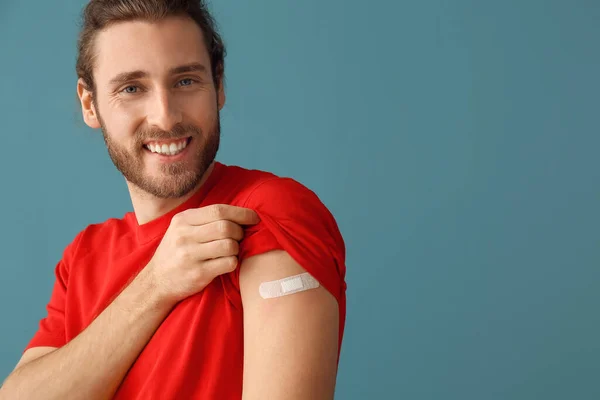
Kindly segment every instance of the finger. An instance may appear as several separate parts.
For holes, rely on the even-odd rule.
[[[190,226],[191,231],[190,235],[193,240],[199,243],[206,243],[221,239],[225,239],[229,238],[240,242],[244,236],[244,229],[239,225],[237,223],[226,220],[221,220],[198,226]]]
[[[208,276],[215,277],[222,274],[229,273],[235,270],[238,264],[238,257],[234,256],[230,256],[228,257],[222,257],[214,259],[204,261],[200,266]]]
[[[192,209],[191,208],[177,215],[186,223],[192,225],[202,225],[219,220],[228,220],[243,225],[254,225],[261,221],[256,212],[251,209],[223,204],[216,204],[214,205]]]
[[[198,244],[191,250],[195,253],[198,260],[201,261],[222,257],[237,256],[239,252],[239,243],[233,239],[220,239],[206,243]]]

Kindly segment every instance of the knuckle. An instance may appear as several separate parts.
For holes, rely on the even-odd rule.
[[[231,258],[231,271],[235,270],[239,262],[239,261],[238,257],[234,256],[232,257]]]
[[[184,222],[186,213],[186,211],[183,211],[173,216],[171,221],[171,225],[175,225],[176,226],[180,225]]]
[[[217,228],[219,233],[226,235],[229,233],[230,229],[230,225],[228,221],[224,220],[220,220],[218,223]]]
[[[225,211],[225,206],[221,204],[217,204],[213,205],[211,210],[212,214],[215,219],[221,219],[224,217]]]
[[[183,247],[186,243],[186,237],[180,234],[174,238],[174,245],[177,247]]]
[[[224,259],[225,269],[229,272],[231,272],[235,270],[237,266],[238,262],[238,261],[237,257],[233,256],[229,256],[231,257],[227,257]]]
[[[224,249],[227,254],[237,254],[239,250],[239,246],[238,242],[232,239],[225,239],[223,242]]]
[[[234,233],[235,236],[233,237],[237,240],[242,240],[244,236],[244,229],[240,226],[236,224],[235,226]]]
[[[187,261],[191,259],[191,255],[189,250],[185,247],[181,246],[183,247],[178,247],[175,251],[175,255],[177,259],[184,261]]]

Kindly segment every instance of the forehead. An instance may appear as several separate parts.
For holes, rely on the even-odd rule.
[[[157,22],[150,22],[138,20],[117,23],[110,26],[98,34],[95,39],[95,49],[94,78],[98,84],[106,83],[115,75],[125,72],[139,70],[147,71],[152,75],[160,76],[176,66],[194,63],[202,63],[210,71],[210,59],[203,38],[202,32],[198,25],[191,19],[186,17],[170,17]]]

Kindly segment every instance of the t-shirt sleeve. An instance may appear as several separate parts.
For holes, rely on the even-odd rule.
[[[62,259],[57,264],[55,268],[55,278],[52,293],[49,301],[46,307],[46,316],[39,321],[38,329],[25,348],[23,352],[31,348],[44,346],[60,348],[66,344],[65,323],[65,309],[69,275],[69,263],[71,262],[73,250],[77,243],[81,235],[80,235],[64,250]]]
[[[314,192],[291,178],[274,178],[260,184],[253,190],[244,206],[255,210],[261,219],[260,223],[245,229],[245,235],[240,244],[239,262],[251,256],[278,249],[284,250],[338,300],[341,306],[345,306],[346,274],[344,242],[334,217]],[[239,267],[235,281],[239,289]]]

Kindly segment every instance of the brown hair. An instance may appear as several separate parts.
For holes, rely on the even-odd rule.
[[[203,0],[91,0],[83,10],[82,27],[78,42],[78,53],[76,69],[79,78],[83,79],[85,85],[94,95],[96,87],[93,77],[94,53],[93,43],[96,36],[100,31],[115,23],[136,20],[143,20],[152,22],[161,20],[171,16],[188,16],[197,23],[203,33],[205,44],[210,57],[212,74],[216,88],[224,78],[224,61],[226,50],[222,39],[217,31],[216,23]]]

